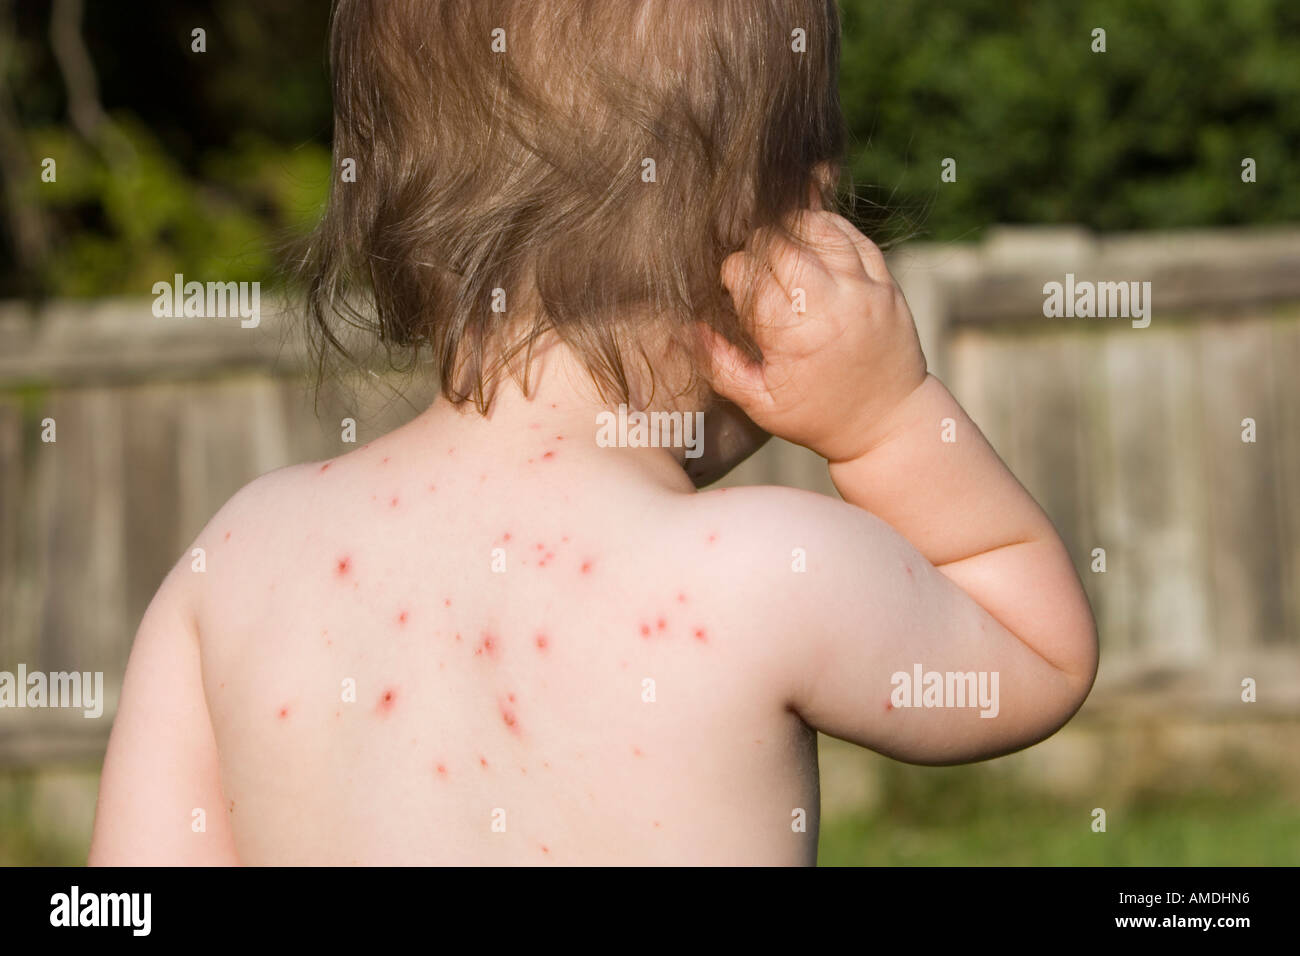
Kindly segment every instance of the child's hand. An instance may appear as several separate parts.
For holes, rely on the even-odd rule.
[[[766,263],[745,251],[730,255],[722,265],[722,279],[743,318],[748,320],[765,359],[761,365],[752,364],[716,334],[709,334],[714,390],[738,404],[762,429],[811,449],[833,462],[855,459],[872,448],[889,432],[891,414],[925,380],[926,366],[909,308],[886,267],[881,250],[842,217],[825,211],[800,212],[792,230],[809,244],[811,251],[803,251],[775,236]],[[742,299],[752,269],[761,272],[750,315],[745,315]]]

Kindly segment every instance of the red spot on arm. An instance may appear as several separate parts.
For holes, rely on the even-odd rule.
[[[591,573],[593,566],[593,562],[589,560],[583,562],[581,566],[581,573],[585,575]]]
[[[452,603],[451,599],[449,598],[445,598],[444,601],[444,606],[446,607],[450,607]]]
[[[436,772],[441,776],[445,778],[447,775],[447,769],[444,763],[438,763],[436,766]]]
[[[229,541],[231,537],[231,533],[230,531],[226,531],[224,537],[224,541]]]
[[[336,572],[339,577],[344,577],[351,571],[351,562],[350,557],[345,556],[338,559],[336,565]]]
[[[661,617],[656,620],[656,628],[661,631],[666,630],[666,620]]]
[[[511,533],[507,531],[503,534],[502,539],[505,542],[509,542],[511,539]]]
[[[701,642],[707,642],[707,634],[704,628],[695,628],[694,635],[695,639]]]
[[[888,712],[894,709],[891,699],[886,699],[885,704],[885,710]]]
[[[493,659],[497,657],[500,649],[498,639],[490,633],[484,631],[480,650]]]
[[[396,701],[396,690],[393,688],[387,688],[381,695],[376,706],[376,712],[382,715],[386,715],[392,711]]]
[[[279,708],[278,717],[281,719],[287,719],[289,712],[289,708],[286,706]]]
[[[548,460],[554,458],[555,454],[553,451],[546,451],[542,456],[542,458]]]
[[[687,599],[685,593],[678,593],[677,598],[677,602],[681,604],[687,603]]]
[[[325,462],[319,470],[320,474],[324,472],[331,466],[332,462]]]
[[[396,507],[399,503],[399,499],[397,496],[393,496],[390,501],[390,507]]]
[[[710,545],[716,542],[718,536],[716,532],[708,536],[707,541]]]
[[[547,650],[549,643],[548,637],[543,633],[539,633],[536,638],[536,645],[539,651],[545,652]]]
[[[479,761],[481,768],[487,769],[489,765],[484,757],[480,756]]]
[[[648,624],[642,624],[640,628],[640,632],[643,637],[647,637],[651,634],[651,630]]]

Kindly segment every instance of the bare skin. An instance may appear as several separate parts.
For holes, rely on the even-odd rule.
[[[729,259],[722,276],[734,292],[746,267],[772,270],[755,321],[766,364],[751,368],[715,342],[714,386],[765,429],[823,453],[846,503],[778,487],[696,492],[678,450],[597,447],[596,412],[572,357],[553,348],[531,400],[507,387],[488,419],[439,403],[404,427],[338,459],[284,469],[255,481],[226,504],[194,543],[206,551],[206,572],[193,573],[188,554],[164,582],[137,635],[105,766],[90,862],[109,864],[577,864],[668,863],[803,864],[815,862],[818,804],[815,728],[912,763],[976,761],[1031,744],[1058,729],[1084,700],[1097,665],[1093,617],[1054,530],[939,382],[926,376],[910,315],[875,249],[840,218],[817,212],[801,221],[817,255],[779,248],[765,264]],[[976,709],[893,707],[891,675],[920,663],[936,671],[998,671],[1001,689],[998,716],[982,719]],[[806,291],[807,314],[791,317],[791,291]],[[957,442],[940,442],[941,419],[955,419]],[[194,809],[205,810],[205,831],[193,831]]]

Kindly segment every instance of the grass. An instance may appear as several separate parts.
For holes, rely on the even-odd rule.
[[[1226,778],[1232,782],[1217,792],[1159,787],[1118,797],[1096,796],[1070,800],[1031,795],[992,775],[972,775],[965,767],[937,770],[892,764],[886,771],[884,796],[873,811],[851,811],[823,819],[819,845],[821,865],[1054,866],[1216,866],[1295,865],[1300,862],[1300,807],[1262,779]],[[1093,809],[1099,806],[1106,810],[1106,832],[1093,832]]]

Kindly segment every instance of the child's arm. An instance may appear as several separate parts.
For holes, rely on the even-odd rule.
[[[201,681],[198,635],[184,594],[189,567],[183,562],[168,576],[145,614],[132,649],[102,773],[89,865],[234,865],[238,863],[228,813],[222,794],[217,751]],[[203,830],[196,830],[195,809],[203,810]]]
[[[762,276],[752,319],[764,358],[763,366],[750,366],[727,344],[714,340],[715,386],[767,431],[811,448],[829,459],[832,478],[845,500],[885,520],[906,542],[875,523],[819,521],[826,587],[808,616],[828,632],[797,707],[814,726],[916,762],[945,762],[986,756],[1023,746],[1059,727],[1082,704],[1096,669],[1096,641],[1092,615],[1068,555],[1046,516],[1014,478],[942,384],[927,373],[910,313],[877,248],[838,215],[814,211],[801,215],[796,229],[815,249],[811,255],[777,239],[765,263],[741,252],[727,259],[722,276],[740,306],[742,285],[752,269]],[[997,718],[977,718],[971,710],[889,708],[890,676],[918,665],[926,671],[997,671],[1002,701]],[[807,303],[804,314],[792,310],[801,297]],[[929,562],[913,561],[911,545]],[[946,424],[956,441],[942,441]]]

